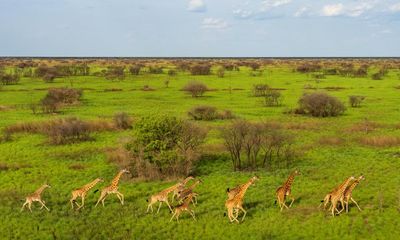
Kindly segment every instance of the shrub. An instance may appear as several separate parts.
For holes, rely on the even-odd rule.
[[[295,155],[295,153],[292,147],[292,137],[281,130],[275,124],[261,123],[253,123],[243,120],[237,120],[231,124],[222,128],[221,130],[221,134],[224,140],[224,145],[230,154],[234,171],[241,170],[247,166],[255,169],[259,166],[271,168],[273,164],[276,165],[280,165],[278,161],[282,161],[288,168]],[[247,164],[243,160],[242,155],[246,155]],[[257,157],[261,154],[263,155],[261,159]]]
[[[129,67],[129,72],[133,75],[139,75],[141,69],[141,65],[134,65]]]
[[[378,72],[373,74],[372,74],[371,78],[374,80],[382,80],[384,75],[382,73]]]
[[[0,81],[2,85],[13,85],[18,84],[18,83],[20,80],[20,76],[17,74],[6,74],[0,73]]]
[[[167,89],[169,86],[170,81],[167,79],[165,81],[164,79],[164,84]]]
[[[400,138],[396,136],[374,136],[372,137],[363,137],[359,139],[360,143],[364,145],[376,147],[390,147],[399,146],[400,144]]]
[[[125,77],[125,71],[124,73],[125,67],[123,66],[109,66],[105,72],[104,73],[105,78],[108,80],[123,80]]]
[[[220,78],[223,78],[225,74],[225,68],[223,66],[219,66],[221,67],[218,67],[216,71],[216,75]]]
[[[188,116],[192,118],[194,120],[204,120],[208,121],[218,119],[232,119],[235,117],[231,111],[229,110],[225,110],[221,112],[218,112],[216,108],[211,106],[204,105],[202,106],[198,106],[194,107],[188,112]]]
[[[196,106],[189,111],[188,114],[192,119],[197,120],[214,120],[218,118],[217,108],[210,106]]]
[[[158,66],[150,66],[148,70],[149,73],[152,74],[162,74],[163,72],[163,68]]]
[[[349,100],[351,107],[360,107],[362,102],[365,98],[365,96],[361,96],[351,95],[353,96],[349,96]]]
[[[6,127],[3,131],[4,138],[11,141],[11,135],[15,133],[24,133],[41,134],[49,136],[49,142],[55,144],[62,144],[79,141],[82,141],[90,139],[89,135],[91,132],[102,131],[106,131],[115,130],[115,125],[109,122],[100,120],[86,121],[82,121],[75,117],[71,117],[63,119],[55,119],[47,121],[33,122],[25,122],[12,125]]]
[[[198,158],[198,147],[203,141],[206,135],[206,131],[198,126],[186,121],[183,121],[173,117],[164,116],[158,117],[151,116],[140,119],[135,125],[135,138],[127,147],[133,156],[132,163],[136,176],[143,178],[152,178],[175,177],[187,175],[192,171],[193,162]]]
[[[265,94],[265,102],[266,106],[280,106],[282,103],[282,94],[277,90],[268,89]]]
[[[82,90],[78,89],[64,88],[51,88],[53,89],[49,89],[47,94],[46,95],[41,101],[42,108],[43,112],[48,113],[53,113],[59,110],[59,108],[65,105],[68,105],[73,104],[79,102],[80,99],[82,95]]]
[[[324,145],[328,145],[333,146],[340,145],[344,143],[344,139],[340,138],[341,137],[329,136],[324,136],[320,138],[318,142],[320,143],[318,144]]]
[[[211,72],[211,65],[207,64],[198,64],[191,66],[189,70],[192,75],[209,75]]]
[[[339,101],[336,97],[334,97],[322,92],[315,92],[317,93],[304,94],[299,100],[299,112],[303,112],[312,116],[317,117],[322,117],[337,116],[343,113],[346,109],[343,103]]]
[[[132,120],[128,114],[124,112],[120,112],[115,114],[113,119],[114,121],[115,126],[120,129],[131,129],[132,127]]]
[[[193,98],[194,97],[198,97],[203,96],[204,93],[208,90],[207,86],[203,83],[195,81],[190,81],[183,87],[183,91],[187,91],[186,92],[191,94]]]
[[[253,85],[253,96],[257,97],[264,96],[265,96],[266,93],[269,88],[269,86],[265,84],[257,84]]]
[[[47,73],[43,76],[43,80],[47,83],[55,82],[54,81],[54,80],[56,77],[56,75],[52,73]]]
[[[172,76],[176,76],[177,75],[177,71],[174,69],[169,69],[168,71],[168,75],[172,77]]]

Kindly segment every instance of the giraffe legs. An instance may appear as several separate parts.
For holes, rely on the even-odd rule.
[[[175,211],[172,216],[170,220],[171,223],[173,219],[176,215],[176,211]]]
[[[159,206],[157,212],[158,214],[161,207],[162,203],[160,200]]]
[[[357,202],[351,197],[352,198],[350,199],[353,203],[357,204],[356,205],[360,212],[361,211],[362,211]]]
[[[96,208],[98,204],[100,201],[101,201],[103,205],[104,208],[104,200],[107,194],[105,191],[102,191],[100,196],[95,206]]]
[[[80,206],[77,204],[79,206],[77,210],[82,209],[80,208],[84,208],[84,201],[85,197],[83,196],[81,197],[82,201]]]
[[[288,208],[290,208],[292,205],[295,199],[294,198],[290,199],[292,200]]]
[[[244,214],[241,221],[243,221],[247,213],[247,210],[246,212],[242,206],[237,207],[242,211],[243,211]],[[237,212],[239,212],[238,210]]]
[[[39,200],[39,201],[42,205],[41,210],[43,207],[48,211],[50,211],[46,206],[44,201],[43,200]]]
[[[118,191],[116,193],[118,198],[119,198],[120,201],[123,206],[124,204],[124,195]]]
[[[151,201],[148,205],[146,213],[150,212],[149,211],[150,208],[152,213],[153,211],[153,206],[152,208],[153,203]]]
[[[193,210],[188,210],[188,211],[191,215],[196,222],[198,220],[195,218],[195,214]]]
[[[28,200],[27,202],[26,200],[22,207],[20,211],[22,212],[27,204],[28,204]]]

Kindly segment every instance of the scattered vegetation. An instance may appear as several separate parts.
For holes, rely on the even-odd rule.
[[[45,113],[53,113],[57,112],[60,108],[64,106],[78,103],[79,101],[82,96],[83,91],[79,89],[63,88],[51,88],[46,95],[41,101],[42,111]]]
[[[360,107],[362,102],[365,100],[365,96],[361,96],[353,95],[351,96],[349,96],[349,100],[350,106],[354,108],[356,107]]]

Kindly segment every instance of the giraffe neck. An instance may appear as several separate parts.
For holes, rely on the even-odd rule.
[[[253,182],[252,178],[251,180],[250,180],[242,186],[241,190],[240,191],[237,195],[239,199],[243,198],[244,195],[249,187]]]
[[[186,185],[188,181],[190,181],[191,178],[187,177],[189,178],[184,179],[182,182],[182,184]]]
[[[85,191],[88,191],[96,185],[99,181],[97,178],[96,180],[95,180],[88,184],[83,187],[84,192]]]
[[[124,172],[122,171],[120,171],[114,178],[112,181],[112,184],[110,184],[114,187],[118,186],[120,178]]]
[[[342,185],[338,190],[338,192],[340,195],[343,194],[343,193],[349,184],[351,180],[351,178],[348,178]]]
[[[45,189],[45,188],[48,186],[44,185],[42,186],[38,189],[35,191],[35,195],[36,194],[40,195]]]
[[[199,183],[199,181],[197,181],[188,188],[191,190],[193,190]]]
[[[350,186],[349,186],[347,191],[350,193],[351,193],[356,186],[360,183],[360,179],[355,180]]]
[[[293,172],[288,178],[285,183],[284,186],[285,190],[288,191],[291,187],[292,183],[293,185],[295,175]]]

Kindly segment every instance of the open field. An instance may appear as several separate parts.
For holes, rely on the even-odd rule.
[[[115,113],[125,112],[133,118],[133,129],[98,131],[91,133],[91,140],[59,145],[49,144],[47,137],[41,134],[17,133],[0,143],[0,235],[1,239],[70,239],[193,239],[396,239],[400,232],[400,88],[400,65],[398,60],[354,60],[353,65],[369,64],[368,76],[358,77],[325,74],[323,78],[315,77],[321,70],[304,73],[295,70],[303,61],[321,64],[325,68],[341,65],[341,60],[318,60],[258,61],[262,65],[257,72],[239,64],[239,60],[209,60],[213,66],[209,75],[192,75],[189,71],[177,70],[176,74],[167,75],[168,69],[176,69],[175,61],[155,59],[146,61],[139,75],[131,75],[127,69],[132,63],[119,60],[90,61],[90,75],[57,77],[50,84],[37,76],[21,77],[18,84],[0,86],[0,131],[17,123],[49,120],[74,116],[86,121],[98,120],[111,121]],[[200,147],[201,155],[191,170],[192,175],[203,180],[196,190],[199,195],[197,206],[193,208],[198,219],[195,223],[188,213],[182,215],[179,222],[169,222],[171,214],[165,204],[158,214],[146,213],[146,198],[176,183],[176,179],[146,180],[127,175],[121,178],[120,190],[125,196],[125,205],[121,205],[115,196],[108,196],[105,207],[94,207],[100,192],[93,193],[94,189],[105,187],[121,167],[107,158],[107,149],[120,146],[134,134],[136,122],[143,117],[166,115],[186,119],[191,107],[210,104],[220,110],[230,110],[238,118],[256,122],[277,123],[294,138],[293,146],[297,154],[289,166],[279,165],[267,168],[259,167],[255,170],[233,171],[230,156],[224,147],[219,128],[236,120],[192,121],[208,130],[208,135]],[[366,178],[354,191],[353,195],[362,209],[360,213],[353,204],[349,212],[334,217],[317,207],[324,196],[347,177],[361,174]],[[348,108],[341,116],[323,118],[285,113],[298,107],[298,99],[306,92],[325,92],[338,98]],[[50,88],[69,87],[84,90],[80,102],[64,107],[55,113],[33,113],[29,106],[40,102]],[[255,174],[261,179],[246,192],[244,207],[248,212],[244,221],[239,224],[229,222],[225,214],[226,189],[245,182]],[[275,191],[295,168],[302,173],[293,181],[292,192],[295,200],[291,209],[280,212],[275,203]],[[72,191],[98,177],[106,180],[88,193],[85,208],[79,211],[71,210],[69,199]],[[32,214],[28,211],[20,212],[25,196],[47,182],[51,187],[42,194],[51,212],[41,211],[36,202]],[[283,95],[281,106],[265,107],[264,97],[254,97],[252,91],[255,84],[266,84]],[[126,66],[124,80],[109,80],[99,73],[110,64]],[[200,97],[193,97],[181,90],[191,79],[207,84],[208,90]],[[224,77],[218,77],[215,73],[220,64],[233,61],[240,70],[225,71]],[[352,95],[365,96],[360,107],[350,107],[348,98]],[[3,60],[4,72],[12,72],[19,60]],[[388,72],[379,80],[373,80],[371,76],[388,63]],[[154,64],[163,66],[163,74],[148,73],[146,66]],[[50,65],[61,64],[56,61],[33,60]]]

